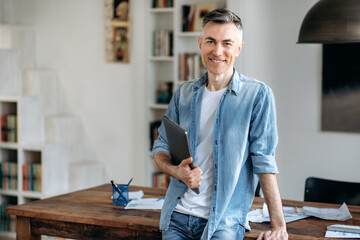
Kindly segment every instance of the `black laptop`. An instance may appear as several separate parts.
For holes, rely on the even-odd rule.
[[[180,165],[181,161],[190,157],[191,157],[191,153],[189,144],[188,139],[188,135],[186,131],[186,130],[181,127],[176,123],[164,115],[163,120],[166,134],[170,151],[171,158],[172,162],[176,165]],[[195,193],[199,194],[199,188],[194,188],[196,189],[192,189]],[[189,168],[193,169],[194,168],[193,163],[191,163]]]

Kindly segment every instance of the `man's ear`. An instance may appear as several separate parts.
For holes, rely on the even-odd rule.
[[[199,48],[201,51],[202,45],[201,37],[198,37],[198,42]]]
[[[238,57],[240,53],[243,48],[244,44],[244,42],[240,42],[242,43],[238,45],[238,47],[236,57]]]

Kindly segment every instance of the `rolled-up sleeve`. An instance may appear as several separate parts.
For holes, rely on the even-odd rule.
[[[252,117],[250,125],[250,152],[253,164],[254,173],[278,173],[278,170],[275,158],[275,151],[277,144],[278,140],[278,136],[276,122],[276,113],[275,100],[272,91],[269,87],[262,84],[255,99]]]

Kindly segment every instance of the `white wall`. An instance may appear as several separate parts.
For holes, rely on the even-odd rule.
[[[36,60],[38,68],[54,69],[58,71],[60,84],[73,113],[81,118],[88,146],[88,160],[102,161],[108,179],[113,179],[119,182],[127,182],[133,175],[134,144],[135,140],[134,128],[135,108],[137,102],[136,79],[140,75],[134,73],[136,61],[142,62],[139,51],[143,48],[144,42],[134,37],[135,29],[132,29],[132,52],[130,64],[111,63],[105,62],[104,49],[104,1],[96,0],[15,0],[15,23],[35,26],[36,35]],[[142,14],[131,14],[133,27],[140,26],[144,23],[141,1],[134,1],[133,7]],[[133,181],[142,183],[142,179],[137,178]],[[134,45],[140,43],[140,48]],[[135,15],[142,16],[135,19]],[[139,69],[143,69],[140,64]]]
[[[104,35],[103,0],[15,0],[16,20],[20,23],[34,24],[36,31],[37,67],[58,70],[61,84],[74,113],[81,117],[90,146],[91,157],[104,163],[108,177],[123,182],[134,176],[134,183],[143,185],[146,181],[144,162],[148,131],[144,121],[146,108],[144,62],[147,56],[145,35],[146,7],[143,0],[132,0],[132,55],[130,64],[106,63],[104,55]],[[255,77],[267,83],[272,87],[277,101],[279,134],[280,138],[277,155],[280,170],[279,183],[283,198],[302,200],[305,178],[312,176],[360,182],[360,160],[360,134],[320,132],[321,82],[321,45],[305,45],[296,43],[301,22],[307,11],[317,1],[277,0],[243,0],[240,5],[238,0],[232,0],[230,6],[242,17],[245,30],[245,47],[237,64],[245,75]]]
[[[244,75],[255,77],[269,84],[272,88],[276,97],[278,116],[279,142],[277,152],[277,159],[280,171],[278,178],[283,198],[290,199],[302,200],[303,196],[305,179],[309,176],[314,176],[339,180],[360,182],[360,163],[359,159],[360,151],[360,134],[325,132],[320,131],[321,109],[321,68],[322,50],[321,45],[313,44],[296,44],[300,27],[305,14],[318,1],[276,0],[244,0],[242,5],[245,45],[241,61]]]

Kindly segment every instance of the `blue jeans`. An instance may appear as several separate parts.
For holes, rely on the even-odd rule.
[[[207,223],[207,219],[197,217],[180,213],[174,211],[171,216],[170,224],[168,230],[162,232],[162,240],[191,240],[200,239],[201,236]],[[245,228],[238,224],[228,228],[216,231],[210,240],[235,240],[239,239],[239,240],[244,238]]]

